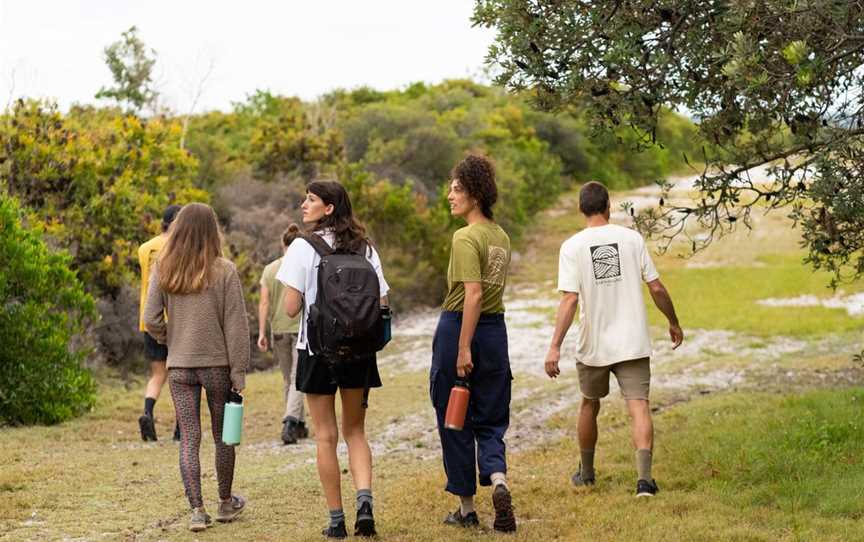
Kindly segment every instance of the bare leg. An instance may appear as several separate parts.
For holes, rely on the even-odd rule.
[[[598,439],[598,432],[597,419],[600,409],[600,400],[583,398],[581,404],[577,428],[579,444],[581,450],[594,450]]]
[[[342,423],[343,435],[348,448],[350,468],[356,489],[371,489],[372,477],[372,459],[371,452],[365,432],[365,419],[366,409],[362,407],[363,389],[340,389],[342,404]]]
[[[317,468],[329,510],[342,509],[341,488],[341,475],[337,456],[338,430],[335,412],[335,395],[306,394],[309,406],[310,413],[314,427],[317,451]]]
[[[145,392],[145,398],[158,399],[160,395],[168,374],[165,361],[150,361],[150,377],[147,384]]]
[[[632,422],[632,433],[634,448],[638,450],[643,449],[653,450],[653,424],[648,401],[639,399],[626,400],[628,409]]]

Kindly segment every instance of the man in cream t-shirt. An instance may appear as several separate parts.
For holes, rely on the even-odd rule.
[[[589,182],[580,191],[580,210],[586,217],[586,228],[564,242],[560,250],[558,288],[562,295],[557,314],[554,334],[545,362],[545,371],[552,379],[559,375],[560,346],[579,308],[577,362],[582,400],[578,424],[581,464],[571,481],[578,486],[595,484],[594,451],[597,440],[597,420],[601,398],[609,394],[610,373],[615,375],[631,416],[637,468],[637,496],[654,496],[657,486],[651,475],[653,440],[653,427],[649,406],[650,366],[651,344],[642,287],[645,282],[655,304],[668,319],[670,337],[676,349],[683,341],[683,333],[679,325],[672,301],[661,281],[641,235],[634,230],[609,223],[610,205],[608,190],[601,183]]]

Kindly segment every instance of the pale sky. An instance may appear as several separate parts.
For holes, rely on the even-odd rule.
[[[104,63],[102,50],[132,25],[138,26],[140,39],[157,52],[156,81],[166,105],[180,113],[189,110],[197,87],[212,64],[212,70],[195,111],[226,109],[257,89],[312,99],[335,88],[353,88],[366,85],[382,90],[402,88],[414,81],[438,82],[444,79],[470,77],[485,81],[483,60],[494,35],[490,30],[470,27],[473,0],[292,0],[274,1],[172,0],[0,0],[0,111],[17,96],[55,98],[64,110],[72,103],[96,103],[94,96],[101,86],[111,84],[111,75]]]

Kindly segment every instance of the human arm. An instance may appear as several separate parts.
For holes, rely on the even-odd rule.
[[[684,339],[683,331],[680,326],[678,320],[671,297],[659,278],[647,283],[649,291],[655,305],[667,318],[669,325],[670,338],[673,343],[673,350],[681,345]]]
[[[464,282],[465,294],[463,309],[462,322],[458,346],[458,351],[456,367],[457,374],[461,379],[469,376],[473,369],[473,365],[471,351],[471,344],[474,336],[481,312],[482,290],[482,284],[479,282]]]
[[[268,350],[268,342],[266,332],[267,319],[269,314],[269,291],[267,287],[262,281],[261,285],[260,296],[258,307],[258,339],[257,344],[259,351],[264,352]]]
[[[283,306],[287,315],[292,318],[296,317],[300,312],[303,306],[303,297],[301,292],[291,286],[286,286],[285,288]]]
[[[249,335],[248,321],[240,278],[236,270],[232,265],[225,280],[224,291],[223,325],[232,387],[239,392],[245,388],[245,377],[250,358]]]
[[[167,344],[167,325],[165,319],[165,306],[163,293],[159,284],[159,279],[158,264],[151,269],[149,281],[146,304],[144,310],[144,323],[146,330],[159,344]]]
[[[560,373],[559,365],[560,357],[560,348],[567,333],[574,319],[578,305],[578,293],[574,292],[562,292],[562,297],[560,301],[556,316],[556,322],[551,343],[545,361],[544,366],[546,374],[551,378],[556,378]]]

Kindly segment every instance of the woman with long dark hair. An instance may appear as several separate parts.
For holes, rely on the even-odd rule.
[[[241,282],[234,264],[222,257],[221,238],[215,212],[207,204],[191,203],[181,209],[169,230],[169,237],[151,274],[144,319],[147,331],[157,341],[168,346],[168,381],[180,428],[180,472],[192,512],[189,529],[200,532],[210,525],[211,519],[205,510],[201,492],[199,451],[201,438],[200,413],[201,391],[205,389],[211,417],[211,428],[215,446],[216,470],[220,501],[216,518],[219,522],[231,522],[244,510],[245,499],[231,494],[235,464],[235,449],[221,442],[224,407],[232,390],[239,393],[245,386],[245,375],[250,356],[249,331]]]
[[[466,221],[468,225],[454,232],[447,276],[448,290],[433,341],[433,356],[430,374],[430,395],[436,412],[447,481],[446,490],[460,498],[460,507],[445,519],[446,524],[467,527],[480,525],[474,506],[478,469],[480,486],[493,485],[494,530],[506,532],[516,531],[516,523],[506,478],[506,461],[504,435],[508,427],[512,374],[510,369],[503,299],[510,257],[510,237],[493,219],[492,207],[498,198],[493,165],[483,156],[469,155],[452,169],[448,200],[452,215]],[[459,431],[444,427],[449,395],[457,378],[470,384],[470,400],[463,428]]]
[[[389,287],[384,278],[379,257],[367,236],[364,228],[354,217],[349,196],[342,185],[333,180],[317,180],[307,186],[306,197],[301,207],[303,223],[308,227],[306,235],[291,242],[276,278],[286,285],[285,309],[291,317],[303,311],[297,346],[299,352],[296,386],[307,398],[317,446],[317,468],[330,512],[328,525],[323,534],[331,538],[344,538],[347,534],[342,503],[340,470],[337,454],[338,432],[335,408],[335,395],[338,389],[342,403],[342,433],[348,448],[350,468],[357,493],[355,535],[370,536],[375,534],[372,500],[372,458],[365,432],[365,401],[369,389],[380,387],[381,383],[374,352],[354,356],[350,362],[337,362],[326,352],[314,351],[310,342],[310,313],[318,300],[318,268],[321,263],[321,242],[326,243],[325,249],[348,254],[363,255],[377,277],[378,295],[374,302],[386,305]]]

